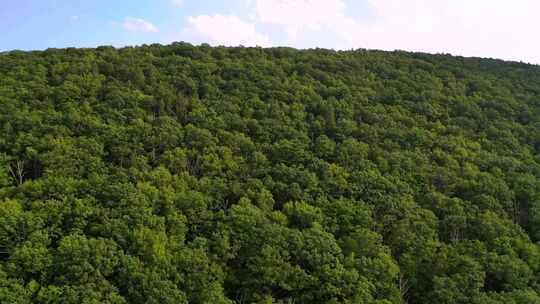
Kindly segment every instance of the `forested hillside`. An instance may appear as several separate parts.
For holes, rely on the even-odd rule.
[[[156,45],[131,48],[59,49],[31,52],[12,51],[0,55],[0,303],[160,303],[365,303],[370,304],[413,303],[540,304],[540,149],[540,66],[494,60],[401,52],[312,50],[210,47],[176,43],[168,46]]]

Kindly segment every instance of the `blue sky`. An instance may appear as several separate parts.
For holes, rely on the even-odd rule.
[[[362,48],[392,50],[397,49],[438,53],[451,53],[456,55],[489,57],[536,63],[540,63],[540,43],[536,36],[540,31],[540,19],[536,16],[540,9],[540,1],[535,0],[341,0],[110,0],[0,0],[0,51],[19,49],[25,50],[44,49],[51,47],[95,47],[101,45],[118,46],[185,41],[197,44],[205,42],[212,45],[279,46],[290,46],[300,48],[320,47],[338,49]]]

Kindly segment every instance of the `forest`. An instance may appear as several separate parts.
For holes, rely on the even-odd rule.
[[[118,48],[112,46],[1,52],[0,56],[0,303],[85,304],[253,303],[480,304],[540,304],[540,66],[499,60],[397,51],[272,48],[222,47],[175,42],[169,45],[157,44]]]

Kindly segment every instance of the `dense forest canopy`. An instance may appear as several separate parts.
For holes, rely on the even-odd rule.
[[[284,48],[231,48],[177,43],[124,48],[60,49],[30,52],[12,51],[0,55],[0,303],[369,303],[428,303],[523,304],[540,303],[540,141],[540,66],[494,60],[401,52],[308,50]]]

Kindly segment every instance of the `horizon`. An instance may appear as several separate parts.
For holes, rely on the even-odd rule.
[[[116,1],[112,3],[102,0],[92,2],[57,0],[6,0],[0,13],[0,26],[3,30],[5,39],[0,42],[0,52],[45,50],[51,48],[93,48],[110,45],[116,48],[157,44],[167,45],[179,40],[196,46],[206,43],[212,46],[233,46],[288,47],[300,50],[320,48],[339,51],[360,49],[450,55],[458,57],[494,59],[538,65],[540,61],[540,43],[531,38],[536,29],[540,29],[540,22],[534,15],[540,8],[540,4],[530,0],[518,0],[511,5],[501,0],[490,1],[485,0],[469,3],[463,0],[453,1],[443,1],[413,0],[406,3],[394,0],[288,0],[242,0],[201,2],[189,0],[156,0]]]

